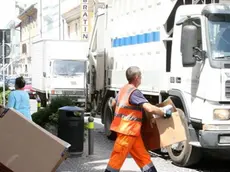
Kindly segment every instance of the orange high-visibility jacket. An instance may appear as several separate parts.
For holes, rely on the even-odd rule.
[[[129,99],[131,94],[136,88],[132,85],[131,84],[127,84],[122,88],[120,89],[116,105],[114,117],[113,121],[110,128],[111,130],[116,132],[119,133],[127,135],[138,136],[140,135],[140,133],[142,122],[142,108],[136,105],[132,105],[129,103]]]

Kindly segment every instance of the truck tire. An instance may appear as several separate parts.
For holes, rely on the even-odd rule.
[[[105,106],[104,107],[104,115],[103,113],[104,121],[104,129],[105,135],[106,135],[108,139],[113,140],[117,139],[116,138],[116,133],[110,130],[110,126],[112,122],[114,114],[112,107],[110,105],[110,100],[111,102],[110,97],[106,102]]]
[[[179,152],[173,148],[173,145],[168,147],[167,146],[167,151],[169,155],[169,156],[173,162],[175,164],[179,166],[187,167],[195,164],[199,162],[201,158],[201,149],[197,147],[195,147],[189,144],[189,137],[188,124],[185,116],[183,111],[181,109],[177,109],[179,112],[180,116],[182,120],[182,125],[183,123],[186,132],[187,140],[180,143],[178,144],[181,144],[181,148],[182,148],[180,152]]]

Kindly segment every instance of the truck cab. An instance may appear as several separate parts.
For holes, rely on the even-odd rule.
[[[69,59],[51,59],[49,63],[50,64],[49,68],[50,70],[47,77],[47,88],[49,91],[50,98],[62,95],[64,95],[72,97],[78,104],[78,106],[84,106],[85,102],[85,93],[86,95],[85,88],[85,78],[87,61],[82,59],[83,60]]]
[[[36,90],[37,94],[41,100],[41,104],[44,108],[54,97],[61,96],[67,96],[71,98],[75,101],[77,106],[85,107],[86,85],[87,57],[86,59],[88,43],[84,41],[64,40],[47,40],[45,39],[34,42],[32,46],[32,58],[33,56],[32,65],[32,87]]]

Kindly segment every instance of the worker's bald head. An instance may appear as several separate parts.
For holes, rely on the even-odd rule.
[[[133,66],[129,67],[126,71],[126,77],[129,83],[135,82],[137,78],[141,78],[141,71],[139,67],[135,66]]]

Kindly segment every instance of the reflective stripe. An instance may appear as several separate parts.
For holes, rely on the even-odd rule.
[[[142,122],[142,119],[140,118],[135,117],[130,115],[118,114],[115,113],[115,117],[119,117],[126,120],[135,121]]]
[[[138,136],[140,135],[140,131],[141,129],[143,112],[138,110],[134,110],[130,108],[135,107],[139,107],[135,105],[132,105],[129,102],[129,98],[133,91],[137,90],[135,89],[137,88],[130,84],[128,84],[124,86],[124,87],[120,89],[118,98],[116,103],[117,103],[116,107],[113,121],[111,124],[110,129],[113,131],[127,135]],[[129,108],[118,107],[117,105],[124,106]]]
[[[107,170],[110,172],[119,172],[120,170],[115,169],[111,167],[108,165],[106,169]]]
[[[152,162],[148,164],[141,168],[141,171],[144,172],[145,172],[152,168],[155,169],[154,164]]]
[[[117,107],[122,108],[124,108],[134,110],[141,111],[142,113],[142,111],[141,107],[135,106],[127,106],[124,104],[122,104],[118,102],[117,105]]]

